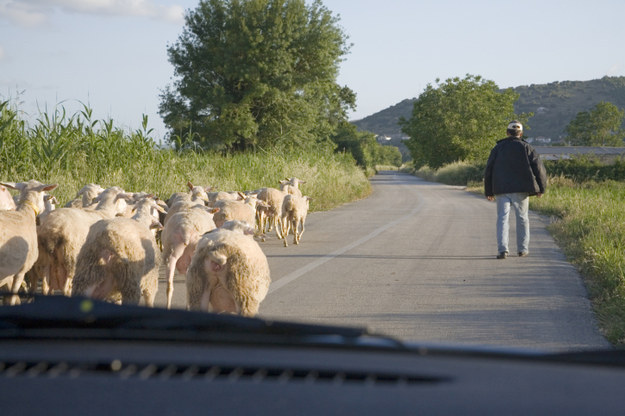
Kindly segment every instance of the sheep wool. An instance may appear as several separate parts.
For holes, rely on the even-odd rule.
[[[265,255],[256,241],[250,236],[240,231],[221,228],[204,235],[198,244],[187,274],[187,285],[188,305],[189,309],[239,314],[245,316],[255,316],[258,312],[260,304],[268,292],[271,281],[269,266]]]
[[[73,280],[72,295],[84,295],[99,299],[111,299],[120,294],[123,304],[138,304],[142,296],[147,306],[153,306],[155,297],[158,287],[158,272],[161,261],[160,252],[156,244],[154,237],[149,228],[134,219],[119,217],[114,219],[97,221],[91,228],[86,241],[77,258],[76,273]]]
[[[38,257],[38,251],[36,221],[36,215],[44,210],[44,193],[54,189],[57,185],[47,185],[35,180],[31,180],[27,182],[15,183],[4,182],[0,185],[20,191],[20,197],[15,211],[0,211],[0,286],[8,285],[12,293],[16,294],[24,281],[25,275],[34,264]],[[15,295],[9,298],[9,304],[14,305],[20,302],[19,297]]]

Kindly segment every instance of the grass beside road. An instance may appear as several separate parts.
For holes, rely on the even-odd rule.
[[[562,178],[551,178],[547,193],[541,198],[531,198],[530,208],[541,213],[551,215],[555,220],[548,228],[571,262],[578,267],[583,277],[596,313],[601,329],[608,340],[617,346],[625,346],[625,183],[613,181],[576,183]]]

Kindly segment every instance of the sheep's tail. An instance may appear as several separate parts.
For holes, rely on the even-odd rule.
[[[96,253],[92,250],[87,253],[80,253],[82,254],[77,263],[72,290],[72,295],[81,295],[103,300],[109,298],[113,293],[121,289],[123,297],[124,289],[119,287],[119,282],[124,282],[128,280],[129,270],[129,264],[110,250],[104,249]],[[138,303],[139,296],[138,295],[135,303]]]
[[[84,258],[79,258],[76,267],[75,273],[72,284],[72,296],[86,296],[100,299],[102,297],[97,295],[100,291],[97,289],[103,286],[107,277],[105,268],[106,264],[102,259],[95,259],[94,256],[89,255]]]
[[[193,257],[187,271],[186,279],[187,291],[187,305],[190,310],[202,310],[202,297],[205,291],[207,285],[203,250],[206,250],[200,248],[197,253]]]
[[[63,247],[67,245],[66,237],[57,233],[52,234],[46,233],[42,233],[38,235],[39,249],[46,252],[49,256],[53,257],[55,250],[59,247]]]

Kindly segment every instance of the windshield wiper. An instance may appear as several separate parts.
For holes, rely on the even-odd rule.
[[[171,309],[153,308],[130,305],[118,305],[81,297],[50,296],[34,295],[31,302],[16,306],[0,308],[0,339],[8,337],[82,337],[116,339],[133,339],[242,342],[299,343],[405,348],[401,341],[385,336],[371,333],[364,327],[347,327],[276,321],[225,314],[218,314]]]

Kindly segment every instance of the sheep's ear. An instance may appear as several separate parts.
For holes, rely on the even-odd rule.
[[[54,189],[59,185],[57,184],[47,184],[42,186],[42,191],[46,191],[46,192],[50,191]]]
[[[115,197],[115,201],[122,199],[126,200],[128,202],[132,200],[132,195],[131,195],[127,193],[123,192],[124,193],[120,193]]]
[[[157,220],[153,220],[149,227],[150,229],[154,229],[161,230],[163,229],[163,225],[158,221]]]
[[[17,183],[13,182],[0,182],[0,185],[2,185],[12,189],[17,190]]]
[[[219,207],[215,207],[211,209],[210,208],[210,213],[214,214],[220,211],[220,208]]]
[[[187,183],[187,185],[189,189],[190,190],[191,190],[195,187],[194,186],[189,180]]]

